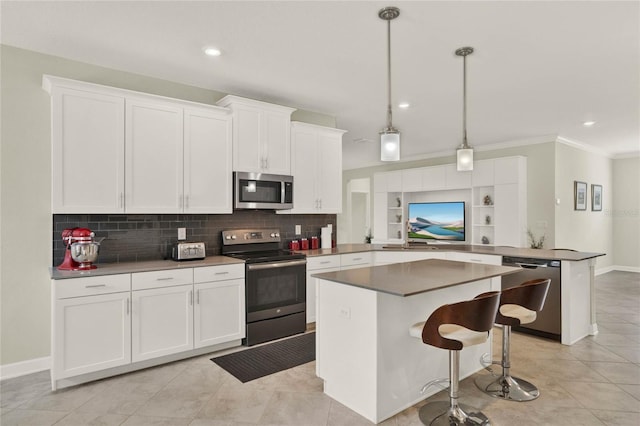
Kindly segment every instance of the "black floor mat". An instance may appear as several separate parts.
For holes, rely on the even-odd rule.
[[[306,363],[315,360],[315,331],[272,343],[213,358],[211,360],[234,376],[243,383]]]

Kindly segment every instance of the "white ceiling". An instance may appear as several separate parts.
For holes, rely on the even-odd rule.
[[[615,157],[640,151],[640,3],[636,1],[491,1],[449,2],[297,1],[282,2],[210,1],[119,1],[48,2],[2,1],[1,43],[71,59],[336,116],[337,126],[348,131],[344,138],[344,169],[379,164],[378,131],[386,125],[386,22],[377,17],[378,9],[392,5],[401,8],[400,17],[391,22],[394,124],[402,133],[402,160],[451,153],[462,140],[462,58],[453,55],[458,47],[472,46],[477,51],[467,58],[468,86],[468,142],[480,150],[484,146],[559,136]],[[224,54],[216,59],[203,56],[202,47],[215,44]],[[398,110],[398,101],[411,102],[411,109]],[[588,129],[581,124],[588,119],[597,123]]]

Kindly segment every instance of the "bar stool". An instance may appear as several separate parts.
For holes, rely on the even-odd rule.
[[[502,361],[494,361],[493,364],[500,364],[502,368],[502,374],[498,377],[493,375],[478,377],[475,381],[478,388],[489,395],[498,398],[521,402],[536,399],[539,395],[539,389],[528,381],[510,376],[510,349],[511,327],[529,323],[535,321],[537,312],[542,310],[550,284],[551,279],[536,279],[524,282],[518,286],[503,290],[500,299],[500,305],[495,322],[503,326],[502,349]]]
[[[434,311],[425,322],[414,324],[410,329],[410,335],[417,338],[421,338],[424,343],[436,347],[449,350],[449,402],[435,402],[427,404],[420,409],[419,416],[424,425],[490,425],[488,418],[478,410],[468,406],[458,404],[459,372],[459,354],[463,347],[480,344],[486,341],[493,324],[498,307],[500,292],[482,293],[471,300],[441,306]],[[424,389],[430,385],[426,384]]]

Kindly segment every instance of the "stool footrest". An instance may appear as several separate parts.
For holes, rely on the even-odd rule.
[[[475,383],[478,388],[485,393],[491,396],[502,399],[521,402],[535,400],[539,395],[539,391],[536,386],[525,380],[509,376],[496,377],[490,376],[483,376],[476,378]]]

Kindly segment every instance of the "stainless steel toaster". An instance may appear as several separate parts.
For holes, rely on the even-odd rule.
[[[183,260],[204,259],[206,254],[204,242],[178,242],[172,249],[172,258],[175,260]]]

